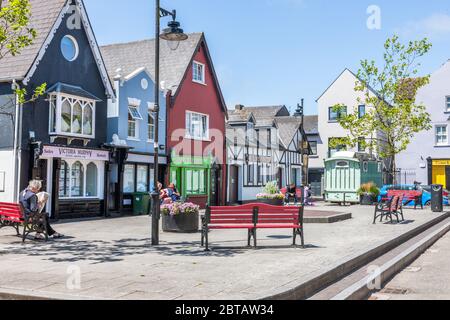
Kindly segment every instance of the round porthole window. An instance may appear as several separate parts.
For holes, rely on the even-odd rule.
[[[78,43],[74,37],[67,35],[62,38],[61,43],[61,50],[62,54],[66,60],[71,61],[69,62],[76,60],[77,56],[78,58],[79,50]]]
[[[141,86],[143,90],[147,90],[148,88],[148,86],[149,84],[147,79],[143,78],[141,81]]]

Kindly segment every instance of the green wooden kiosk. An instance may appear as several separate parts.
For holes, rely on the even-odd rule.
[[[360,198],[357,192],[361,185],[370,182],[375,183],[378,187],[382,187],[382,162],[365,153],[345,152],[336,152],[331,158],[325,160],[325,199],[327,202],[343,204],[344,203],[355,204],[360,202]]]

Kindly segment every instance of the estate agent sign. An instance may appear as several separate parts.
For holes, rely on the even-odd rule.
[[[44,146],[42,156],[42,158],[61,158],[72,159],[105,161],[109,161],[109,152],[102,150],[79,149],[63,147],[48,146]]]

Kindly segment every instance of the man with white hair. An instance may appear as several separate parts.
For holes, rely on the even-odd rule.
[[[42,182],[37,180],[33,180],[29,182],[29,186],[25,190],[20,193],[19,202],[23,208],[25,219],[28,219],[29,216],[40,212],[42,206],[45,206],[45,203],[40,203],[37,194],[41,190],[42,186]],[[48,235],[54,238],[62,238],[63,236],[55,231],[49,224],[49,219],[46,219],[46,227]],[[39,232],[35,237],[36,240],[43,240],[44,238]]]

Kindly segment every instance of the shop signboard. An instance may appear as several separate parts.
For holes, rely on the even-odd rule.
[[[43,151],[41,158],[50,158],[73,159],[86,160],[99,161],[110,161],[110,153],[104,150],[82,149],[52,146],[44,146]]]

